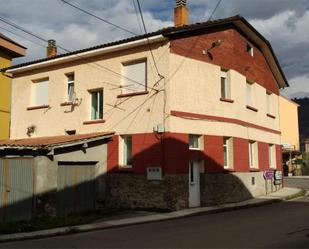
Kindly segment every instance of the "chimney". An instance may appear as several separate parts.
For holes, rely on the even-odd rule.
[[[176,6],[174,10],[174,23],[175,27],[177,27],[187,25],[189,24],[189,16],[187,7],[186,0],[176,0]]]
[[[47,53],[47,58],[52,57],[57,55],[57,51],[56,42],[55,40],[48,40]]]

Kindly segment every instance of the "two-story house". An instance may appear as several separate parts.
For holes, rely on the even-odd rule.
[[[289,85],[269,42],[242,17],[238,16],[188,25],[188,12],[185,1],[176,1],[175,16],[175,26],[147,34],[22,64],[5,69],[5,73],[11,73],[13,77],[12,106],[11,145],[18,145],[18,139],[29,142],[47,136],[74,136],[99,132],[116,132],[107,142],[107,154],[102,153],[103,160],[101,173],[105,176],[105,205],[125,207],[176,209],[239,201],[274,191],[281,186],[281,181],[273,181],[272,172],[281,170],[281,137],[278,104],[279,89]],[[73,166],[76,159],[72,157],[66,160]],[[1,141],[4,151],[8,142]],[[59,162],[51,167],[60,167],[63,162]]]

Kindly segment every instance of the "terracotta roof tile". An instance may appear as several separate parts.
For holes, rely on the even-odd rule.
[[[65,144],[82,141],[87,140],[94,138],[97,138],[110,135],[110,136],[114,134],[114,132],[99,132],[95,133],[81,134],[71,135],[49,136],[44,137],[40,137],[28,138],[18,139],[0,140],[0,146],[11,147],[33,147],[44,148],[51,147],[57,145]]]

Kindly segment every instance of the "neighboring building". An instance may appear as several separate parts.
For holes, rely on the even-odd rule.
[[[11,87],[10,83],[12,79],[4,74],[0,74],[0,139],[4,139],[9,138],[10,114],[10,95],[11,95],[10,91]],[[12,62],[13,58],[24,56],[26,51],[26,48],[17,43],[0,33],[0,68],[10,67]]]
[[[175,26],[152,33],[48,58],[17,65],[4,70],[14,75],[12,97],[19,101],[13,101],[12,112],[11,139],[18,139],[77,134],[111,131],[116,133],[107,144],[106,168],[100,172],[107,176],[105,206],[176,209],[239,201],[279,189],[281,181],[274,183],[272,177],[264,178],[264,171],[281,171],[281,135],[279,117],[279,88],[289,86],[269,42],[242,17],[238,16],[195,24],[188,25],[185,1],[177,1]],[[2,142],[4,151],[7,146],[8,142]]]
[[[297,103],[299,106],[299,114],[298,118],[299,122],[299,131],[300,135],[301,151],[303,153],[308,153],[309,151],[309,98],[307,97],[303,98],[295,99],[292,100]]]
[[[285,164],[288,160],[291,161],[295,156],[300,154],[299,137],[298,109],[299,105],[295,102],[283,96],[279,96],[280,123],[281,131],[281,143],[283,147],[283,160]]]

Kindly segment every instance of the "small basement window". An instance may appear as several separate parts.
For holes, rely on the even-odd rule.
[[[66,135],[75,135],[76,134],[76,130],[65,130]]]

